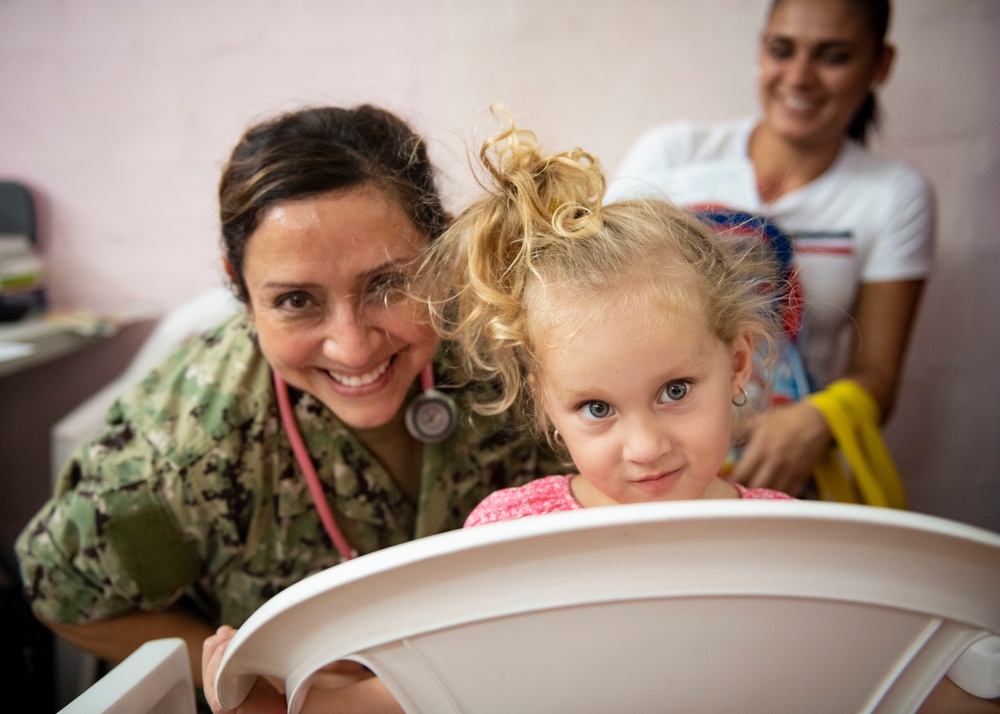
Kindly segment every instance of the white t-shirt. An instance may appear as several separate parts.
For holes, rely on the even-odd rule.
[[[749,137],[758,120],[751,118],[707,127],[682,123],[660,126],[646,133],[630,148],[607,190],[608,202],[633,197],[664,197],[684,206],[711,204],[765,216],[793,239],[795,261],[806,302],[802,343],[803,361],[819,387],[843,374],[850,337],[850,319],[859,283],[922,279],[931,269],[935,206],[933,191],[925,178],[907,163],[874,155],[855,142],[848,140],[830,168],[808,184],[764,205],[757,191],[754,170],[748,156]]]

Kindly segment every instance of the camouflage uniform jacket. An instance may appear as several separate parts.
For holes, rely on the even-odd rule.
[[[111,407],[103,435],[80,448],[61,473],[54,496],[24,529],[16,545],[27,595],[37,613],[52,621],[87,624],[138,609],[159,611],[181,600],[199,607],[209,622],[238,626],[269,597],[304,577],[339,562],[339,557],[325,532],[280,420],[269,367],[258,348],[244,313],[190,341]],[[455,390],[461,416],[456,433],[440,444],[424,446],[420,503],[413,503],[360,441],[324,405],[307,393],[290,390],[298,425],[346,540],[361,554],[460,526],[479,501],[498,488],[522,484],[543,473],[556,473],[559,465],[540,455],[532,440],[508,427],[499,417],[473,417],[463,405],[464,390]]]

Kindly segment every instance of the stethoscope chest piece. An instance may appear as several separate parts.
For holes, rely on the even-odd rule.
[[[407,408],[405,412],[405,424],[410,434],[418,440],[424,443],[438,443],[448,438],[455,430],[457,419],[457,410],[453,399],[434,389],[428,389],[414,399]]]
[[[421,373],[422,393],[412,400],[405,412],[404,417],[407,430],[415,439],[428,444],[438,443],[446,439],[454,432],[457,422],[457,409],[453,399],[434,388],[432,365],[428,363]]]

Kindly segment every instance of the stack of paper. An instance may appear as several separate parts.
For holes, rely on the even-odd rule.
[[[44,307],[44,285],[45,279],[43,262],[34,245],[27,236],[19,235],[0,234],[0,321],[17,320],[32,312],[41,311]]]

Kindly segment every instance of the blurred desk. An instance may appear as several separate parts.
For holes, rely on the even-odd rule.
[[[0,539],[5,557],[13,558],[13,543],[20,530],[51,495],[51,430],[56,421],[123,371],[154,325],[156,320],[142,319],[91,329],[70,321],[46,319],[0,324],[0,345],[6,345],[9,359],[0,361],[0,491],[5,495],[0,501]]]
[[[112,337],[118,330],[118,324],[102,318],[73,316],[52,316],[0,324],[0,378],[78,351],[96,341]]]

